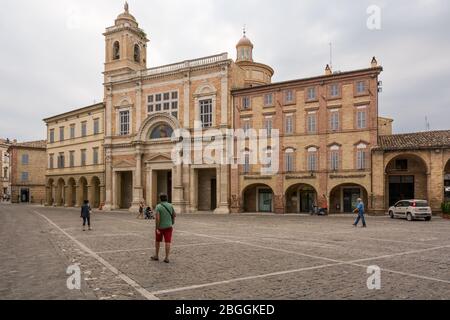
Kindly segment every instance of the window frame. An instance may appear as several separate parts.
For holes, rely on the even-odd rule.
[[[214,124],[214,102],[212,98],[202,98],[204,99],[199,99],[199,115],[201,124],[203,129],[213,128]],[[205,110],[205,108],[207,108],[210,110]],[[209,121],[204,121],[207,120]]]

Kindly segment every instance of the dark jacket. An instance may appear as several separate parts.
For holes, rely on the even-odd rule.
[[[90,205],[83,205],[81,208],[81,217],[86,218],[90,217],[90,212],[91,210]]]

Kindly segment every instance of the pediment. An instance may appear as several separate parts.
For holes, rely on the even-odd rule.
[[[115,168],[126,168],[135,167],[135,163],[134,163],[130,161],[129,161],[124,160],[114,165]]]
[[[158,154],[153,155],[145,162],[170,162],[172,161],[171,156],[166,154],[160,153]]]

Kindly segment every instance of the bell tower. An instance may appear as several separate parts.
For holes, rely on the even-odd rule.
[[[140,28],[134,16],[129,13],[129,6],[127,1],[124,6],[124,12],[119,15],[115,21],[114,26],[107,28],[104,34],[106,47],[105,52],[105,74],[111,75],[125,73],[132,71],[145,70],[147,67],[147,44],[149,41],[145,32]]]

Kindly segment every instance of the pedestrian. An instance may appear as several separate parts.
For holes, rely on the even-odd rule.
[[[145,211],[145,218],[146,220],[150,220],[154,219],[154,215],[152,210],[150,206],[148,206]]]
[[[363,228],[365,228],[367,227],[365,217],[365,211],[364,204],[361,198],[358,198],[357,201],[357,205],[354,211],[354,213],[358,213],[358,216],[353,225],[356,227],[358,226],[360,220],[361,220],[363,224]]]
[[[327,215],[328,213],[328,201],[326,195],[323,195],[322,198],[322,202],[321,206],[319,210],[319,215]]]
[[[91,212],[91,208],[88,200],[85,200],[83,205],[81,208],[81,217],[83,220],[83,231],[85,231],[86,222],[88,225],[89,231],[91,231],[91,223],[90,218]]]
[[[143,219],[144,217],[144,203],[141,201],[139,205],[139,212],[137,218],[138,219]]]
[[[155,261],[159,261],[159,257],[160,245],[164,238],[165,246],[165,254],[166,254],[164,262],[166,263],[170,263],[169,258],[172,239],[173,231],[173,226],[175,223],[176,213],[172,205],[168,201],[168,196],[165,194],[160,194],[160,202],[155,209],[156,213],[155,230],[156,234],[155,247],[155,256],[151,257],[151,260]]]

